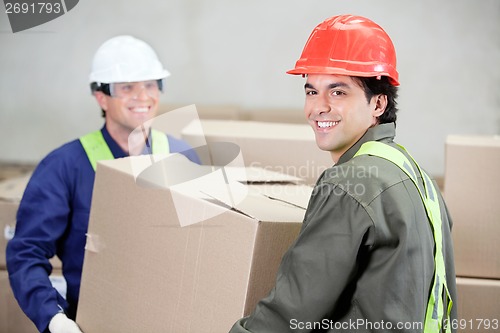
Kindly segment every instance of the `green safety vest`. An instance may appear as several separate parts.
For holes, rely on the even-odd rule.
[[[97,164],[97,162],[101,160],[112,160],[114,157],[103,136],[101,131],[97,130],[83,136],[79,139],[95,172]],[[167,137],[165,134],[159,131],[152,129],[151,132],[153,144],[152,151],[153,154],[169,154],[169,145]]]
[[[413,168],[408,159],[401,151],[386,144],[375,141],[370,141],[363,144],[354,156],[367,155],[373,155],[387,160],[395,164],[413,181],[420,195],[422,201],[425,207],[428,218],[433,230],[433,235],[435,243],[434,270],[434,280],[427,307],[424,328],[424,333],[437,333],[441,332],[443,320],[443,311],[445,300],[448,306],[446,314],[447,318],[446,333],[451,332],[449,319],[453,303],[451,299],[447,285],[446,272],[443,253],[441,212],[437,192],[432,182],[427,174],[422,170],[411,156],[410,157],[416,166],[417,170]],[[421,175],[424,185],[425,193],[422,193],[417,181],[417,172]],[[406,152],[406,149],[402,146],[398,146],[402,149]]]

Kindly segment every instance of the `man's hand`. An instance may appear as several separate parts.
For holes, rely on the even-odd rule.
[[[52,333],[82,333],[82,332],[78,326],[74,321],[70,319],[63,313],[57,313],[51,320],[49,324],[49,331]]]

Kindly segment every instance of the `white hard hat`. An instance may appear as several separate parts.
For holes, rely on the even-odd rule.
[[[164,69],[155,52],[147,43],[131,36],[124,35],[111,38],[102,44],[97,51],[93,59],[91,72],[89,78],[90,82],[105,83],[130,82],[134,82],[163,79],[171,74]]]

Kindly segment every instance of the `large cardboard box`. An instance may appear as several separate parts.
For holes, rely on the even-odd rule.
[[[100,162],[97,169],[84,264],[77,321],[85,333],[141,332],[148,333],[227,332],[235,321],[253,310],[257,301],[268,293],[273,285],[281,257],[295,239],[301,227],[306,207],[312,188],[286,181],[290,177],[252,168],[217,169],[214,173],[223,172],[225,180],[218,185],[210,182],[206,187],[201,178],[211,177],[213,173],[179,184],[187,188],[176,189],[176,185],[168,186],[157,179],[176,172],[162,166],[162,162],[156,162],[137,175],[135,163],[145,161],[140,157],[129,158]],[[245,184],[224,183],[242,170],[245,174]],[[196,223],[183,223],[186,217],[194,217],[199,217]],[[207,167],[195,166],[195,173]],[[177,171],[190,169],[182,165]],[[247,192],[242,198],[239,191]]]
[[[500,136],[448,136],[446,143],[445,198],[454,223],[453,232],[455,252],[456,272],[457,276],[500,279],[500,243],[497,238],[500,233]]]
[[[325,169],[332,166],[333,162],[329,153],[319,149],[316,144],[314,134],[309,125],[303,124],[292,124],[246,121],[204,120],[199,121],[195,120],[182,130],[182,138],[195,147],[202,146],[207,143],[220,142],[231,142],[236,144],[240,147],[243,157],[246,166],[255,166],[305,179],[307,184],[313,185]]]
[[[458,321],[453,323],[458,328],[458,332],[466,333],[467,332],[496,332],[500,331],[500,280],[468,278],[457,278],[458,306]]]

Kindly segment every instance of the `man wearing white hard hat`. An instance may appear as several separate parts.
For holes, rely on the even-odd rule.
[[[103,43],[94,56],[90,78],[91,90],[102,111],[105,122],[102,128],[64,145],[53,151],[41,161],[35,170],[25,191],[18,211],[15,235],[7,246],[7,264],[11,286],[15,296],[24,312],[34,323],[40,332],[63,333],[77,333],[82,332],[75,322],[89,215],[96,164],[100,160],[119,158],[139,154],[181,152],[193,161],[199,163],[198,157],[185,142],[146,127],[147,137],[137,151],[129,151],[129,136],[133,130],[156,116],[160,94],[163,89],[163,79],[170,75],[163,67],[152,48],[143,41],[130,36],[117,36]],[[49,259],[57,255],[63,263],[62,271],[67,284],[67,292],[65,298],[53,287],[49,279],[52,269]]]

